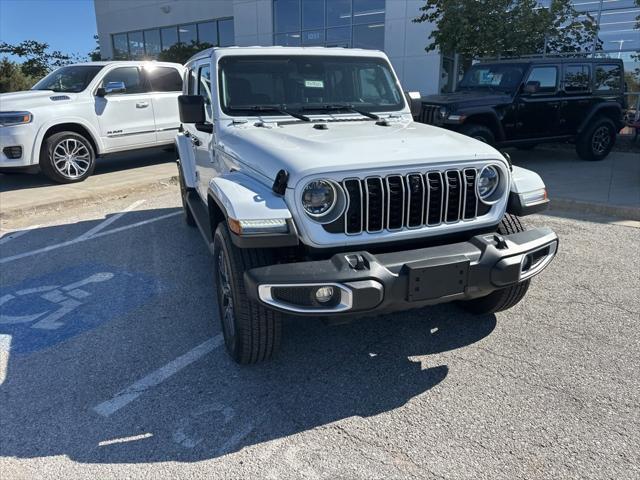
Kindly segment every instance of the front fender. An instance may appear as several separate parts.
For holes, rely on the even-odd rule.
[[[180,166],[185,184],[187,188],[195,189],[197,185],[196,179],[195,156],[191,140],[183,133],[178,133],[175,138],[175,145],[179,160]]]
[[[577,130],[578,134],[579,134],[585,130],[596,115],[606,112],[605,115],[611,118],[615,122],[616,126],[620,131],[624,126],[622,106],[615,102],[604,102],[597,104],[584,119]]]
[[[517,166],[513,166],[511,186],[507,208],[507,212],[515,215],[522,216],[528,215],[539,212],[548,208],[549,202],[546,192],[546,188],[541,176],[532,171]]]
[[[39,154],[46,132],[52,127],[63,124],[77,124],[84,128],[91,136],[97,148],[96,155],[101,155],[104,149],[101,137],[95,127],[83,117],[69,116],[64,116],[60,117],[56,117],[44,123],[39,127],[33,147],[32,158],[39,158]]]

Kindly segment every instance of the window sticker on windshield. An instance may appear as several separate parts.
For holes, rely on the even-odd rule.
[[[324,82],[321,80],[305,80],[305,88],[324,88]]]
[[[481,85],[489,85],[496,86],[500,85],[502,78],[502,73],[497,73],[489,71],[481,71],[481,77],[479,83]]]

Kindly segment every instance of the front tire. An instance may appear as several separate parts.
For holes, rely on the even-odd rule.
[[[495,137],[492,131],[488,128],[482,125],[474,124],[466,124],[460,129],[460,133],[461,133],[477,140],[479,140],[490,145],[495,145]]]
[[[43,144],[40,157],[40,167],[42,171],[48,178],[57,183],[75,183],[83,181],[94,172],[96,161],[96,155],[92,145],[85,137],[75,132],[67,131],[54,134],[46,138]]]
[[[244,272],[252,268],[273,263],[273,255],[269,249],[240,249],[233,244],[226,223],[222,222],[217,227],[214,237],[214,266],[219,312],[226,349],[233,360],[241,364],[252,364],[270,359],[279,349],[281,339],[282,319],[279,313],[269,309],[248,298],[243,277]]]
[[[610,152],[615,144],[617,134],[615,125],[613,121],[606,117],[597,117],[593,123],[580,135],[576,143],[576,152],[581,159],[589,161],[599,161],[604,159]]]
[[[527,293],[530,284],[530,280],[526,280],[515,285],[505,288],[497,290],[484,297],[476,299],[460,302],[461,307],[472,313],[480,315],[500,312],[511,308],[521,301]],[[524,231],[525,229],[518,216],[506,213],[497,230],[500,235],[507,235]]]

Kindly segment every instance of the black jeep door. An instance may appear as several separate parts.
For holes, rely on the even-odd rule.
[[[561,102],[559,120],[559,134],[575,134],[577,129],[592,107],[593,99],[590,89],[591,81],[591,72],[589,64],[564,64],[563,77],[561,92]]]
[[[547,137],[557,135],[558,128],[560,100],[558,92],[558,84],[559,70],[557,65],[534,65],[526,78],[525,83],[516,100],[517,105],[516,138],[521,139]]]

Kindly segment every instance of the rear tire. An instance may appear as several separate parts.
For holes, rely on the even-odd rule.
[[[270,359],[278,351],[281,340],[282,318],[280,313],[271,310],[248,298],[243,277],[244,272],[249,269],[274,263],[273,252],[267,249],[240,249],[233,244],[226,223],[221,222],[214,233],[214,266],[219,312],[226,349],[233,360],[241,364],[252,364]]]
[[[460,129],[460,133],[481,141],[490,145],[495,145],[495,137],[492,131],[488,128],[484,126],[476,124],[466,124]]]
[[[50,179],[55,182],[64,184],[82,182],[94,172],[96,161],[96,155],[92,145],[85,137],[75,132],[66,131],[53,134],[46,138],[43,143],[40,156],[40,169]]]
[[[617,135],[616,126],[610,118],[599,116],[592,123],[578,138],[576,144],[576,152],[581,159],[589,161],[599,161],[604,159],[610,152],[615,144]]]
[[[497,290],[484,297],[466,301],[459,302],[460,306],[469,312],[480,315],[500,312],[511,308],[521,301],[527,293],[530,283],[530,279],[509,287]],[[506,235],[524,231],[525,229],[518,216],[506,213],[497,230],[500,235]]]

